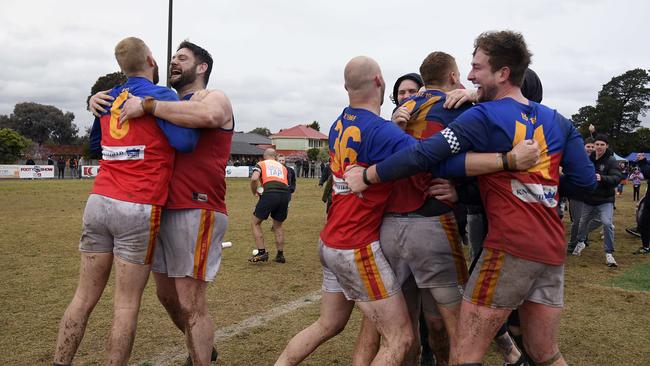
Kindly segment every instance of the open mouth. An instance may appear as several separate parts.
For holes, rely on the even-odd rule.
[[[173,76],[178,76],[182,75],[182,70],[178,69],[172,69],[170,72],[170,76],[175,77]]]

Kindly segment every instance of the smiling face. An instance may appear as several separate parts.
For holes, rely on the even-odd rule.
[[[197,66],[196,60],[192,52],[186,48],[180,48],[172,58],[169,71],[170,77],[170,85],[177,90],[189,84],[194,83],[197,77]]]
[[[584,147],[587,154],[590,155],[594,150],[594,144],[589,142],[587,143],[585,143]]]
[[[477,93],[479,102],[490,101],[495,99],[498,91],[497,75],[501,71],[493,72],[492,71],[489,61],[489,56],[483,51],[481,49],[477,49],[472,59],[471,70],[468,76],[468,80],[472,82],[474,86],[478,88]]]
[[[418,84],[414,81],[409,79],[404,79],[398,87],[397,98],[397,105],[401,104],[404,100],[414,95],[418,92],[419,88]]]

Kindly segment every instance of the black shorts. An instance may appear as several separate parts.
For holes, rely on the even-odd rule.
[[[288,206],[290,198],[290,192],[274,191],[270,192],[266,192],[262,194],[254,210],[254,216],[261,220],[266,220],[270,215],[272,219],[282,222],[286,220],[288,212]]]

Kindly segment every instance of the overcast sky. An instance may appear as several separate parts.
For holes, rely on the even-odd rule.
[[[650,50],[648,46],[650,2],[646,0],[630,1],[412,1],[239,1],[175,0],[174,5],[173,46],[186,38],[209,50],[215,61],[209,87],[223,90],[232,100],[238,131],[248,131],[256,127],[267,127],[273,132],[301,123],[320,121],[322,131],[326,131],[347,103],[343,82],[343,67],[350,58],[364,54],[379,61],[388,87],[382,115],[389,117],[392,106],[388,96],[395,79],[404,73],[417,71],[423,58],[432,51],[445,51],[456,57],[463,79],[469,70],[473,40],[485,30],[510,29],[522,32],[533,54],[533,67],[544,83],[544,102],[569,117],[584,105],[593,104],[601,87],[613,77],[633,68],[650,68]],[[17,102],[30,101],[53,105],[75,114],[75,122],[81,130],[90,125],[93,116],[85,110],[85,100],[98,76],[119,70],[113,56],[114,45],[126,36],[139,36],[149,45],[160,65],[166,64],[167,20],[167,0],[126,1],[49,1],[1,0],[0,11],[0,114],[10,114]]]

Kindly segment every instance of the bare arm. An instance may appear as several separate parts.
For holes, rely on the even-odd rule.
[[[252,194],[255,196],[259,196],[257,189],[259,183],[260,173],[259,171],[253,171],[252,175],[251,176],[250,186]]]
[[[222,128],[229,129],[233,127],[232,112],[232,107],[230,102],[226,95],[222,92],[217,90],[204,90],[194,94],[190,100],[182,103],[165,101],[156,101],[152,112],[155,116],[163,119],[182,127],[195,128]],[[138,97],[130,97],[124,104],[120,118],[121,121],[139,117],[144,114],[142,103],[142,99]]]

